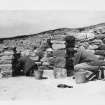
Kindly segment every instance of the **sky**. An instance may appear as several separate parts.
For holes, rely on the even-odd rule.
[[[34,34],[45,31],[60,28],[73,28],[82,27],[86,26],[93,25],[105,22],[105,9],[101,8],[104,6],[104,0],[95,1],[95,2],[91,0],[81,0],[81,2],[74,0],[71,3],[71,0],[36,0],[38,2],[33,2],[34,0],[10,0],[3,0],[1,3],[1,0],[0,1],[0,38],[5,37],[9,37],[21,35]],[[102,6],[99,6],[100,1]]]

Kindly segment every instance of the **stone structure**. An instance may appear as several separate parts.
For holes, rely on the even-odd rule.
[[[12,53],[11,48],[15,47],[16,46],[18,51],[22,51],[20,52],[27,50],[27,49],[31,51],[32,51],[34,47],[39,48],[40,45],[43,39],[51,39],[52,43],[53,42],[52,47],[54,47],[54,49],[57,44],[58,48],[57,46],[56,48],[54,52],[55,52],[55,56],[59,57],[58,58],[58,61],[59,63],[55,65],[59,68],[60,67],[64,68],[65,67],[65,63],[69,61],[69,62],[72,62],[72,58],[71,60],[69,59],[73,57],[73,55],[72,50],[73,52],[73,46],[70,45],[69,47],[67,44],[66,49],[67,47],[66,51],[68,54],[69,50],[71,53],[66,55],[66,59],[64,59],[65,55],[65,44],[61,42],[59,43],[56,42],[63,41],[66,36],[71,36],[71,35],[77,38],[76,35],[80,35],[83,40],[82,41],[79,39],[75,39],[78,40],[80,42],[79,44],[86,42],[86,41],[90,43],[95,40],[101,40],[105,45],[105,24],[100,24],[98,25],[88,27],[75,29],[65,28],[53,30],[48,31],[36,34],[29,35],[16,37],[10,38],[1,38],[0,41],[0,67],[2,71],[7,71],[11,72],[11,62],[13,51]],[[101,51],[96,51],[96,54],[100,54],[99,53],[104,57],[103,49],[104,50],[105,50],[103,46],[102,45],[100,49],[97,49]],[[82,37],[83,35],[83,33],[88,33],[88,35],[89,35],[89,40],[88,37]],[[69,69],[73,69],[72,64],[73,63],[69,63],[71,64],[67,67],[72,67]],[[92,37],[91,39],[90,37],[92,36],[90,34],[94,35]],[[54,39],[55,41],[54,43],[53,41]],[[32,58],[35,56],[31,56]],[[68,56],[69,54],[69,57],[67,57]],[[93,37],[94,36],[94,39]]]
[[[73,75],[74,66],[73,63],[74,51],[75,53],[74,49],[75,45],[75,37],[71,36],[67,36],[65,39],[66,43],[66,55],[65,53],[66,57],[65,55],[66,60],[65,67],[67,71],[67,76],[69,76]]]

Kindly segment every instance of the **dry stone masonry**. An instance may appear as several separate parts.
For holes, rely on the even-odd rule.
[[[54,50],[54,56],[56,57],[55,62],[55,63],[54,67],[58,68],[64,68],[65,66],[65,45],[64,38],[67,36],[74,36],[78,42],[77,45],[80,45],[85,43],[87,42],[92,45],[90,46],[92,50],[94,49],[94,51],[97,57],[100,57],[100,59],[104,59],[105,55],[105,23],[104,23],[96,25],[87,27],[74,29],[66,28],[59,29],[53,30],[48,31],[36,34],[29,35],[9,38],[1,38],[0,41],[0,68],[1,72],[7,72],[7,74],[11,74],[11,62],[13,51],[12,53],[11,47],[12,49],[15,45],[17,48],[17,50],[22,52],[28,50],[30,50],[30,56],[32,59],[36,59],[34,55],[34,48],[39,48],[41,44],[42,41],[50,38],[52,43],[54,44],[52,46]],[[101,44],[97,50],[95,50],[97,48],[96,43],[100,43]],[[65,71],[63,69],[61,70]]]

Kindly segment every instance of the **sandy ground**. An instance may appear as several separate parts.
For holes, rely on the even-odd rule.
[[[33,77],[13,77],[9,78],[6,78],[0,79],[0,101],[11,102],[25,102],[26,104],[29,102],[34,103],[38,103],[35,105],[40,105],[38,104],[45,105],[66,105],[64,104],[73,105],[105,105],[105,81],[99,80],[86,83],[82,84],[76,84],[74,80],[71,78],[56,79],[52,78],[40,80],[37,80]],[[74,87],[72,88],[58,88],[57,85],[60,84],[66,84],[72,86]]]

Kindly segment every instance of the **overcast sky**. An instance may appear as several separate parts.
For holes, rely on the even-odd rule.
[[[92,25],[105,22],[105,11],[82,11],[78,10],[74,11],[70,10],[4,10],[6,11],[2,10],[0,12],[0,37],[9,37],[18,35],[31,34],[38,33],[44,31],[51,30],[49,29],[64,28],[69,28],[82,27],[90,25]]]

